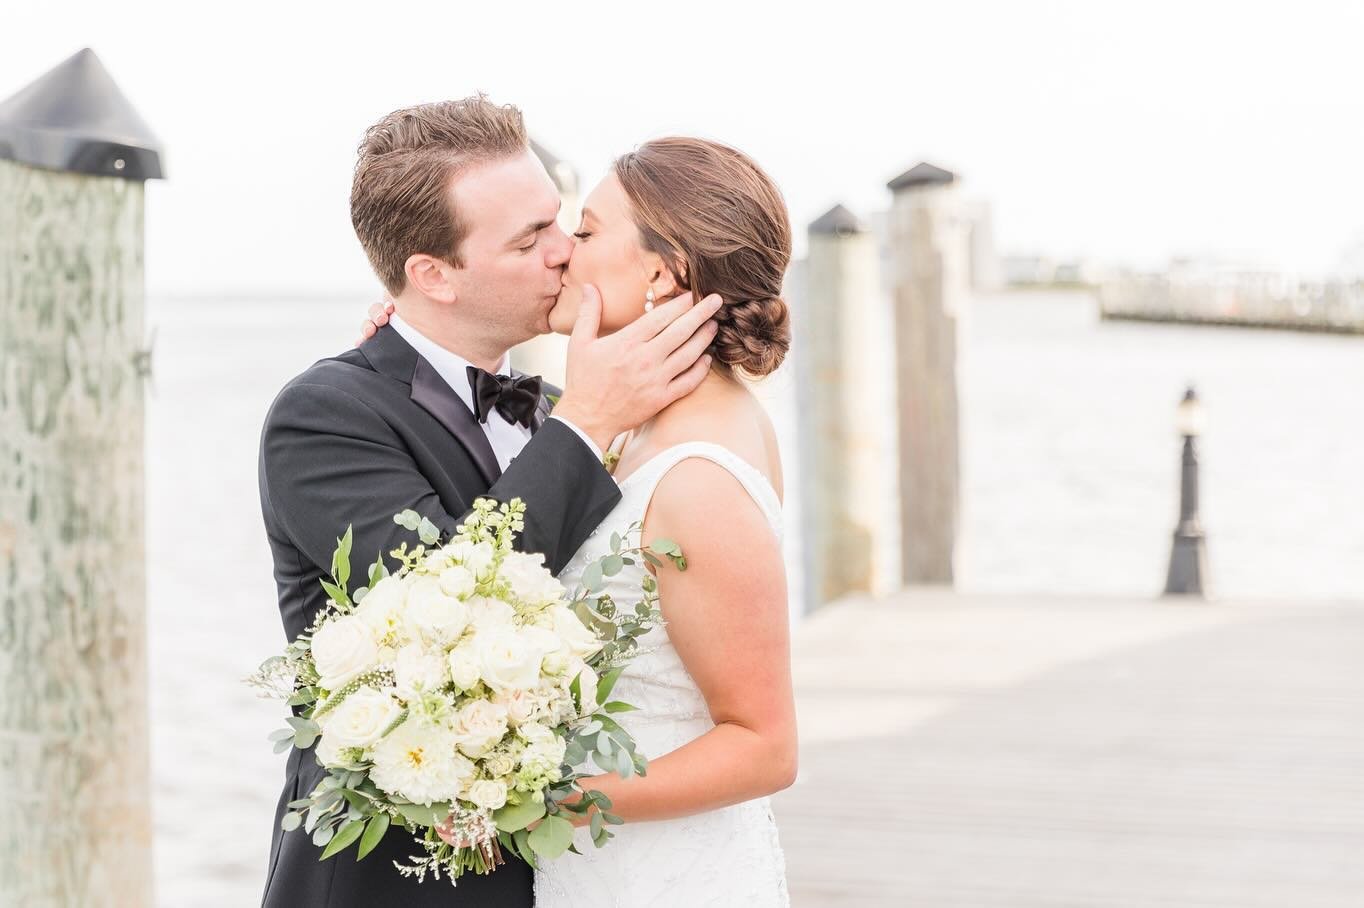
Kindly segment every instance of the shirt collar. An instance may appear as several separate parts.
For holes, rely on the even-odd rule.
[[[389,317],[389,323],[398,334],[415,349],[418,354],[428,362],[459,397],[471,412],[476,412],[472,390],[466,369],[472,364],[464,358],[431,340],[393,312]],[[505,353],[496,374],[510,375],[510,355]]]

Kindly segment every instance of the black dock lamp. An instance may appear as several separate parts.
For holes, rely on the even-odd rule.
[[[1183,440],[1179,520],[1173,534],[1173,542],[1168,574],[1164,591],[1164,595],[1188,595],[1206,598],[1205,586],[1207,571],[1205,536],[1198,515],[1198,466],[1196,440],[1203,431],[1205,424],[1205,413],[1193,387],[1189,387],[1177,409],[1176,419],[1177,429]]]

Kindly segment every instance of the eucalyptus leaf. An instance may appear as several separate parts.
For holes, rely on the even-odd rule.
[[[545,816],[546,807],[543,802],[538,802],[527,796],[526,800],[522,803],[517,805],[509,804],[493,812],[493,817],[498,829],[507,832],[514,832],[525,829],[532,822]]]
[[[617,554],[612,554],[602,559],[602,572],[607,576],[614,576],[621,571],[624,563],[621,555]]]
[[[619,713],[637,710],[639,708],[622,701],[614,701],[604,704],[602,708],[609,713]]]
[[[558,816],[546,816],[542,822],[529,832],[528,841],[532,849],[538,857],[552,860],[563,854],[572,843],[574,827],[568,820]]]
[[[440,533],[437,527],[428,519],[423,517],[417,529],[419,538],[424,544],[433,545],[438,541]]]
[[[334,828],[330,824],[316,827],[312,835],[312,841],[315,846],[319,847],[323,847],[329,844],[335,833]]]
[[[302,823],[303,816],[300,813],[292,811],[285,814],[281,821],[281,829],[286,832],[289,832],[299,828]]]
[[[611,536],[610,543],[612,552],[618,552],[622,549],[623,540],[618,532],[613,532]]]
[[[603,571],[603,567],[600,561],[594,562],[585,569],[579,582],[591,592],[597,592],[604,584]]]
[[[293,747],[293,739],[283,739],[285,740],[276,741],[273,746],[273,752],[277,754],[285,752]]]

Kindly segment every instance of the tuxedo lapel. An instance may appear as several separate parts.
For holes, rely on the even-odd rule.
[[[501,471],[495,454],[487,437],[475,416],[455,393],[451,390],[437,371],[423,358],[417,355],[411,381],[411,400],[427,411],[464,446],[490,487],[500,477]]]

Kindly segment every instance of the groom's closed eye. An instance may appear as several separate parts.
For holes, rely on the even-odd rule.
[[[531,251],[535,246],[540,232],[554,224],[554,220],[537,222],[529,225],[515,236],[508,245],[523,253]]]

